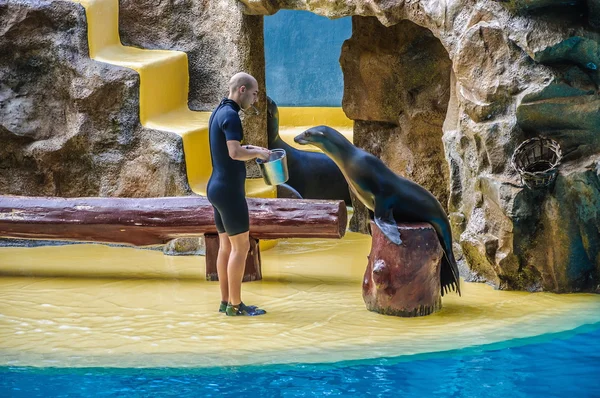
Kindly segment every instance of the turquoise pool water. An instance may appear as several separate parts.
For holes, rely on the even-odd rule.
[[[600,397],[600,323],[583,326],[571,331],[440,353],[318,365],[252,366],[222,368],[184,369],[162,368],[158,369],[58,368],[0,367],[0,397],[222,397],[307,397],[340,396],[391,397],[578,397]]]

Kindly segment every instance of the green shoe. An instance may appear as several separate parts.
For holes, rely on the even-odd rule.
[[[226,313],[226,311],[228,304],[226,301],[221,301],[219,308],[219,313]],[[250,310],[255,310],[258,308],[255,306],[247,306],[245,307],[252,309]]]
[[[246,306],[243,302],[235,306],[229,303],[226,308],[226,316],[256,316],[266,314],[266,311],[255,306]]]

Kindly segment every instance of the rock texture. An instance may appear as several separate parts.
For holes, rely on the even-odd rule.
[[[600,155],[586,162],[573,161],[563,164],[553,187],[547,190],[529,190],[511,182],[490,178],[479,178],[480,204],[474,211],[468,229],[461,235],[461,244],[472,270],[499,287],[535,291],[571,292],[576,291],[598,291],[598,279],[600,255],[600,179]],[[494,219],[495,223],[491,224],[488,219]]]
[[[504,288],[566,292],[600,290],[599,159],[600,9],[597,1],[523,0],[495,1],[373,0],[303,0],[143,1],[121,0],[121,39],[126,45],[187,51],[190,62],[190,109],[210,110],[225,93],[228,76],[242,69],[255,75],[264,89],[264,56],[261,15],[274,14],[279,8],[305,10],[333,18],[353,16],[353,36],[345,43],[341,60],[345,75],[344,110],[356,121],[355,142],[379,156],[396,171],[425,185],[447,204],[455,238],[474,275]],[[138,119],[138,76],[132,71],[88,59],[85,15],[82,6],[65,0],[0,1],[0,140],[0,194],[80,196],[160,196],[188,194],[181,141],[177,136],[141,128]],[[558,141],[565,156],[554,187],[533,191],[524,187],[509,161],[516,147],[525,139],[543,134]],[[245,117],[247,141],[266,146],[266,103],[263,89],[258,114]]]
[[[333,18],[353,15],[353,35],[344,46],[341,61],[345,76],[344,110],[355,122],[355,143],[379,156],[397,171],[425,185],[440,198],[448,197],[448,209],[455,236],[475,278],[484,279],[502,288],[564,292],[600,290],[600,220],[598,216],[599,186],[598,158],[600,151],[599,38],[599,9],[596,1],[527,0],[493,1],[397,1],[243,0],[247,13],[269,14],[274,3],[280,8],[306,10]],[[555,186],[535,191],[525,188],[509,163],[514,150],[524,139],[544,135],[559,141],[565,156]],[[439,46],[443,47],[451,64],[449,75],[444,74],[447,63]],[[364,213],[357,211],[363,221],[352,225],[365,230]],[[429,74],[412,69],[416,66],[433,71]],[[441,127],[438,116],[447,106]],[[437,103],[420,99],[433,99],[437,93]],[[411,42],[420,44],[411,52]],[[420,95],[410,97],[415,87]],[[428,80],[432,72],[440,77]],[[373,16],[385,27],[377,26]],[[441,144],[445,162],[441,161]],[[433,117],[425,116],[435,109]],[[413,57],[422,60],[413,64]]]
[[[70,1],[35,0],[20,2],[0,0],[0,101],[0,138],[5,144],[0,150],[0,193],[21,195],[154,197],[189,194],[181,139],[177,135],[143,128],[139,122],[139,78],[136,71],[90,60],[88,56],[87,24],[83,7]],[[240,4],[233,0],[224,3],[195,1],[174,4],[157,1],[134,2],[120,1],[121,38],[124,44],[145,48],[182,50],[188,53],[190,68],[189,108],[196,110],[211,110],[227,92],[227,81],[233,73],[243,69],[256,76],[262,89],[258,108],[264,110],[258,115],[243,115],[247,142],[266,146],[266,100],[264,96],[264,53],[262,35],[262,18],[243,15]]]
[[[393,171],[426,187],[445,205],[448,201],[448,186],[449,174],[442,141],[442,126],[445,118],[449,95],[451,62],[445,49],[430,31],[409,21],[402,21],[388,28],[382,25],[376,18],[353,17],[353,36],[343,44],[340,61],[344,77],[344,90],[343,107],[347,116],[355,121],[354,130],[355,144],[381,158]]]
[[[162,250],[165,255],[177,256],[194,255],[205,255],[206,249],[204,236],[200,237],[188,238],[181,238],[173,239],[163,246]]]
[[[245,138],[247,142],[256,145],[267,147],[266,124],[266,102],[263,21],[262,17],[242,14],[242,4],[234,0],[209,1],[201,0],[174,1],[151,0],[120,0],[120,10],[119,25],[122,44],[150,49],[163,49],[185,51],[188,56],[190,78],[189,107],[193,110],[211,111],[228,92],[227,85],[229,78],[238,71],[245,71],[256,77],[259,84],[259,100],[255,106],[261,112],[258,116],[251,112],[243,117]]]
[[[141,128],[138,117],[138,75],[132,70],[93,61],[88,57],[87,26],[83,6],[67,1],[38,1],[16,2],[0,0],[0,139],[4,143],[0,149],[0,193],[20,195],[77,196],[159,196],[184,194],[189,191],[185,174],[182,144],[178,136]]]

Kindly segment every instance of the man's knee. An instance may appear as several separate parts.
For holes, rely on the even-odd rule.
[[[232,246],[232,251],[239,252],[248,252],[250,248],[250,244],[248,234],[241,234],[230,238]]]
[[[223,251],[227,252],[231,251],[231,243],[227,234],[223,233],[224,234],[219,234],[219,251]]]
[[[248,252],[250,248],[250,244],[248,240],[246,240],[244,241],[239,243],[236,248],[232,248],[232,250],[234,250],[238,252],[242,252],[246,253]]]

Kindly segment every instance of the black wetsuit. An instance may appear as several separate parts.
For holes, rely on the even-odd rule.
[[[249,231],[249,216],[247,203],[245,197],[245,180],[246,174],[244,162],[232,159],[229,154],[227,141],[232,140],[241,142],[243,138],[242,124],[238,114],[240,107],[235,101],[228,99],[223,99],[219,105],[213,112],[209,120],[209,138],[212,161],[212,172],[207,189],[207,196],[214,209],[214,217],[218,233],[226,232],[230,236]]]

